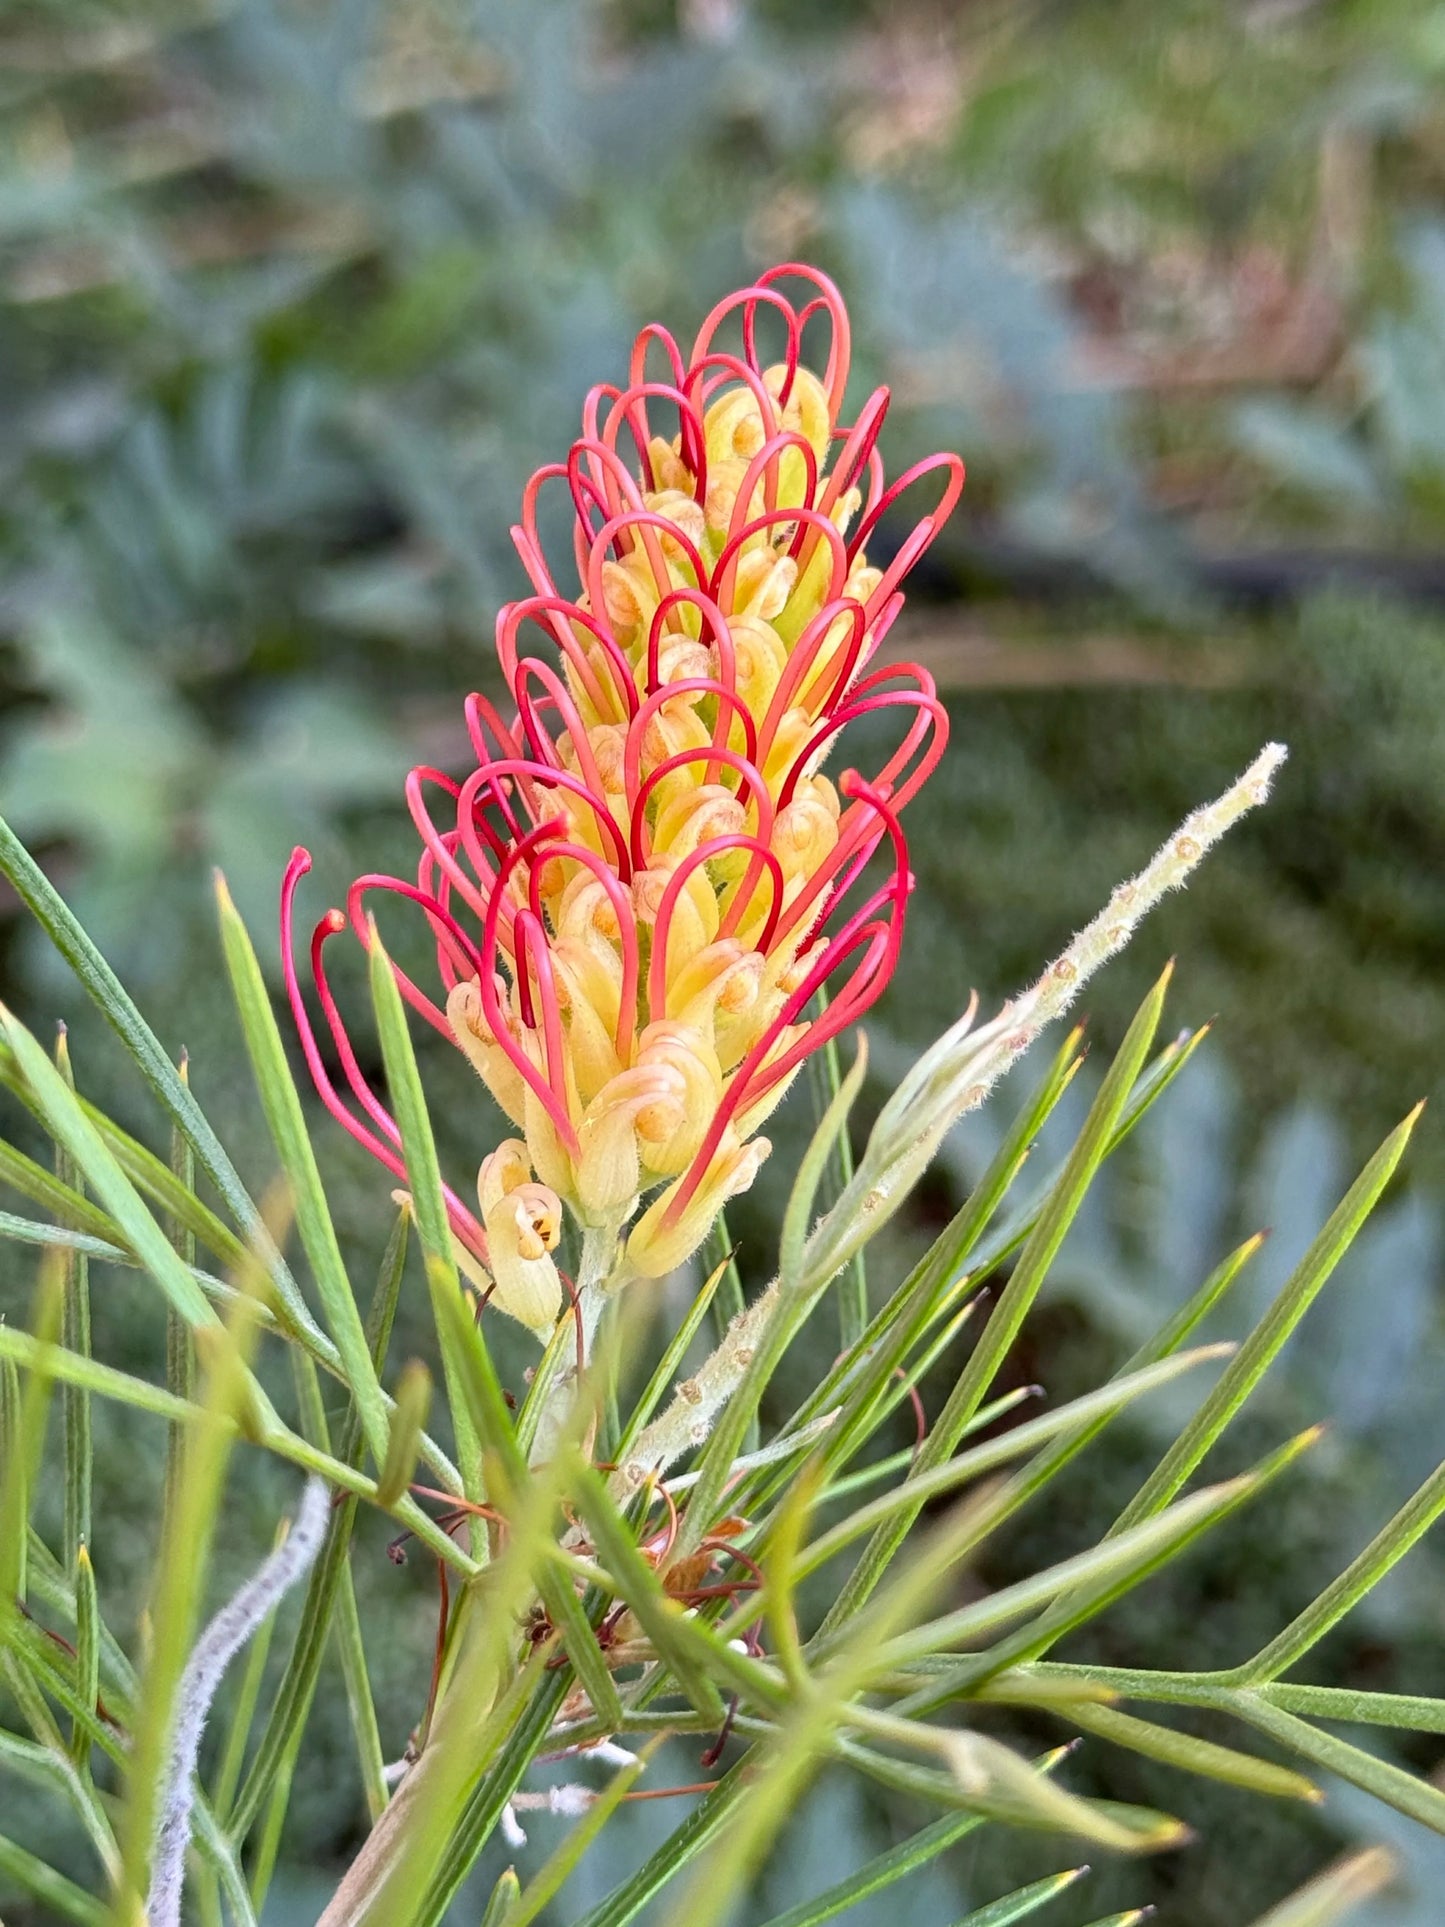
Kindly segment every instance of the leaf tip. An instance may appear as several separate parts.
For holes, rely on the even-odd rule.
[[[1169,1818],[1146,1837],[1145,1846],[1148,1851],[1174,1851],[1192,1844],[1198,1837],[1196,1829],[1181,1820]]]

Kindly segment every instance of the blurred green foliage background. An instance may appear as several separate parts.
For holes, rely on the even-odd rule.
[[[297,840],[318,852],[317,901],[357,869],[411,865],[398,784],[408,764],[461,756],[460,697],[487,682],[494,610],[520,586],[506,535],[526,473],[567,445],[587,384],[617,375],[635,327],[661,317],[682,336],[719,294],[774,260],[801,255],[836,274],[853,308],[862,379],[891,382],[890,465],[946,443],[965,453],[970,487],[898,634],[950,694],[954,747],[910,817],[919,882],[904,965],[873,1026],[878,1077],[937,1032],[977,985],[987,1002],[1028,977],[1192,804],[1224,787],[1268,735],[1293,745],[1281,789],[1091,996],[1091,1023],[1106,1045],[1167,953],[1180,953],[1180,1019],[1221,1014],[1218,1040],[1110,1177],[1017,1366],[1058,1397],[1080,1388],[1247,1228],[1276,1228],[1255,1287],[1263,1299],[1364,1150],[1440,1077],[1445,1006],[1445,8],[1422,0],[613,0],[179,0],[130,6],[13,0],[0,21],[0,809],[37,850],[264,1177],[257,1123],[218,979],[207,873],[217,863],[268,949],[278,874]],[[1332,1412],[1336,1430],[1283,1522],[1242,1526],[1231,1566],[1189,1567],[1117,1625],[1111,1660],[1204,1649],[1237,1660],[1328,1577],[1444,1449],[1438,1128],[1302,1347],[1270,1426]],[[1272,1901],[1360,1822],[1345,1798],[1306,1818],[1190,1791],[1202,1844],[1164,1863],[1096,1875],[1077,1919],[1152,1897],[1168,1922],[1227,1927]],[[1338,1635],[1338,1677],[1445,1691],[1445,1588],[1426,1548],[1383,1602]],[[340,1706],[323,1710],[295,1798],[275,1921],[311,1919],[309,1888],[357,1839]],[[393,1566],[357,1569],[398,1752],[424,1692],[433,1611],[426,1574]],[[80,1002],[11,903],[0,903],[3,992],[30,1017],[68,1017],[83,1085],[141,1122]],[[892,1818],[838,1785],[806,1809],[762,1911],[855,1859]],[[100,1571],[139,1587],[159,1465],[154,1443],[114,1415],[116,1479],[96,1544]],[[970,1847],[915,1896],[924,1924],[1052,1864]],[[1037,1519],[1017,1558],[1056,1557],[1131,1476],[1126,1440],[1076,1493],[1078,1517]],[[464,1173],[490,1138],[474,1080],[431,1050],[449,1151]],[[319,1145],[368,1252],[387,1207],[376,1172],[326,1127]],[[807,1117],[802,1096],[740,1229],[748,1275],[767,1270],[769,1221]],[[966,1130],[895,1248],[898,1263],[978,1163],[996,1123]],[[1445,1868],[1431,1841],[1406,1840],[1415,1893],[1375,1907],[1375,1927],[1426,1927]],[[664,1815],[649,1809],[596,1850],[584,1880],[599,1894]],[[124,1362],[149,1355],[119,1283],[96,1341]],[[1117,1768],[1098,1787],[1124,1799],[1179,1800],[1164,1769]],[[268,1535],[282,1496],[268,1488],[235,1524],[237,1570]],[[8,1256],[3,1303],[29,1290]]]

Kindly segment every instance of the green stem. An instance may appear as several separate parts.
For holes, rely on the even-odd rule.
[[[532,1465],[546,1463],[552,1456],[572,1414],[580,1377],[592,1360],[601,1321],[609,1300],[626,1277],[626,1262],[619,1249],[619,1223],[599,1227],[585,1227],[577,1275],[575,1319],[580,1342],[565,1351],[566,1363],[554,1372],[543,1396],[529,1457]]]

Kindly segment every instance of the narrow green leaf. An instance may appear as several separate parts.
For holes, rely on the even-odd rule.
[[[1199,1288],[1121,1368],[1113,1383],[1133,1372],[1177,1353],[1226,1295],[1244,1268],[1265,1242],[1262,1234],[1256,1234],[1242,1243],[1212,1271]],[[1107,1413],[1065,1435],[1040,1458],[1033,1470],[1040,1485],[1047,1483],[1097,1436],[1107,1422]]]
[[[189,1328],[173,1307],[168,1306],[166,1324],[166,1384],[171,1393],[188,1401],[194,1400],[196,1380],[195,1348]],[[192,1196],[195,1184],[195,1151],[178,1126],[172,1126],[171,1170],[180,1194]],[[166,1230],[173,1247],[184,1263],[193,1268],[196,1254],[196,1238],[182,1213],[169,1212]],[[179,1427],[171,1427],[168,1443],[166,1478],[167,1505],[174,1503],[182,1450],[182,1434]],[[177,1071],[183,1085],[189,1089],[189,1060],[183,1055]],[[245,1271],[247,1261],[243,1256],[237,1275]]]
[[[1013,1751],[984,1734],[968,1731],[952,1731],[941,1736],[950,1766],[962,1794],[977,1811],[1013,1825],[1059,1832],[1120,1852],[1154,1852],[1177,1846],[1189,1838],[1189,1830],[1175,1818],[1145,1809],[1128,1809],[1075,1796]]]
[[[232,1271],[240,1270],[255,1253],[194,1193],[195,1148],[179,1125],[173,1124],[171,1158],[169,1165],[119,1127],[98,1108],[82,1098],[83,1109],[132,1182],[197,1243],[205,1247],[221,1265]],[[176,1073],[189,1090],[189,1075],[184,1058]],[[262,1250],[261,1259],[274,1286],[275,1280],[269,1255]],[[307,1343],[305,1331],[296,1334]]]
[[[364,1327],[366,1339],[379,1379],[386,1361],[406,1263],[412,1218],[409,1204],[399,1208],[382,1259]],[[425,1431],[420,1438],[420,1456],[446,1490],[461,1496],[463,1490],[460,1472],[436,1443]],[[344,1433],[343,1456],[351,1457],[361,1450],[362,1434],[354,1404],[349,1412]],[[398,1515],[414,1526],[418,1513],[408,1499],[398,1505]]]
[[[866,1034],[860,1031],[854,1064],[828,1104],[802,1160],[787,1204],[780,1235],[779,1274],[785,1288],[799,1280],[803,1267],[803,1253],[819,1189],[838,1137],[846,1131],[848,1117],[867,1072]]]
[[[1091,1679],[1049,1675],[1038,1666],[1021,1666],[993,1676],[977,1690],[976,1698],[990,1704],[1017,1705],[1058,1712],[1070,1718],[1078,1704],[1112,1705],[1120,1698],[1116,1691]]]
[[[405,1366],[397,1383],[386,1455],[377,1483],[377,1503],[388,1508],[395,1506],[409,1489],[415,1476],[420,1439],[426,1425],[431,1403],[431,1376],[423,1361],[413,1359]]]
[[[82,1727],[100,1751],[119,1762],[126,1755],[115,1733],[75,1691],[75,1670],[65,1655],[56,1649],[30,1620],[18,1619],[12,1623],[8,1661],[13,1673],[21,1673],[40,1694],[40,1705],[51,1699],[69,1718],[72,1727]],[[55,1753],[54,1768],[65,1773],[71,1787],[95,1794],[90,1782],[74,1771],[57,1724],[46,1714],[46,1745]],[[133,1712],[133,1699],[120,1697],[116,1703],[109,1702],[116,1717]],[[0,1755],[4,1750],[7,1737],[0,1733]]]
[[[1445,1700],[1312,1686],[1276,1683],[1248,1689],[1249,1704],[1261,1703],[1310,1718],[1390,1727],[1403,1731],[1445,1734]],[[1218,1675],[1050,1662],[1040,1662],[1026,1670],[1028,1676],[1050,1683],[1102,1687],[1112,1696],[1157,1703],[1204,1707],[1223,1713],[1237,1713],[1244,1689],[1220,1685]]]
[[[0,1240],[51,1250],[83,1253],[90,1259],[131,1269],[146,1270],[145,1264],[123,1242],[111,1243],[69,1228],[22,1218],[10,1213],[0,1212]],[[234,1286],[196,1267],[191,1274],[196,1284],[214,1304],[224,1308],[233,1302],[237,1294]],[[269,1307],[256,1306],[256,1314],[262,1325],[275,1325],[277,1321]]]
[[[82,1543],[75,1559],[76,1693],[88,1708],[96,1708],[100,1691],[101,1621],[94,1571],[87,1546]],[[88,1768],[91,1745],[90,1735],[84,1723],[76,1719],[72,1724],[70,1750],[78,1768]]]
[[[1231,1684],[1254,1685],[1272,1681],[1303,1657],[1370,1592],[1445,1512],[1445,1466],[1444,1462],[1339,1577],[1251,1660],[1224,1676]]]
[[[730,1269],[736,1275],[730,1256],[725,1256],[716,1263],[673,1334],[641,1395],[636,1401],[614,1448],[614,1455],[619,1462],[625,1459],[635,1439],[652,1416],[663,1395],[669,1388],[710,1307],[714,1304]]]
[[[814,1458],[796,1473],[769,1523],[767,1541],[760,1560],[766,1579],[761,1605],[769,1625],[772,1655],[798,1698],[806,1700],[811,1688],[796,1616],[796,1591],[799,1580],[800,1554],[808,1513],[815,1501],[823,1467]]]
[[[455,1425],[470,1425],[477,1475],[480,1479],[482,1443],[490,1455],[493,1487],[499,1477],[514,1494],[527,1479],[527,1463],[522,1453],[491,1354],[457,1282],[456,1270],[431,1253],[426,1253],[425,1264],[448,1390],[448,1405]]]
[[[1257,1920],[1254,1927],[1330,1927],[1347,1916],[1363,1901],[1384,1890],[1394,1878],[1398,1868],[1393,1855],[1381,1848],[1371,1848],[1343,1859]]]
[[[404,1155],[419,1234],[427,1251],[446,1265],[453,1264],[453,1240],[429,1113],[407,1026],[406,1013],[390,959],[373,926],[368,950],[369,976],[388,1084],[402,1138]]]
[[[1165,971],[1136,1015],[1097,1096],[1077,1140],[975,1348],[917,1458],[911,1478],[915,1480],[950,1458],[966,1424],[981,1404],[1049,1270],[1066,1233],[1104,1157],[1129,1094],[1146,1059],[1161,1014],[1171,972]],[[897,1553],[917,1517],[918,1507],[903,1507],[878,1529],[826,1614],[821,1631],[825,1634],[842,1624],[860,1609]]]
[[[1186,1341],[1221,1300],[1263,1242],[1263,1235],[1256,1234],[1227,1256],[1183,1306],[1132,1356],[1111,1384],[1131,1373],[1177,1353],[1177,1347]],[[1031,1492],[1041,1490],[1097,1436],[1109,1420],[1107,1412],[1063,1434],[1026,1469],[1026,1489]],[[1047,1645],[1057,1628],[1069,1623],[1070,1601],[1066,1596],[1055,1601],[1043,1615],[1036,1630]],[[1122,1527],[1117,1520],[1105,1537],[1113,1537]],[[1226,1356],[1235,1348],[1227,1346],[1219,1355]]]
[[[1318,1803],[1323,1797],[1311,1781],[1296,1773],[1258,1758],[1134,1716],[1108,1706],[1083,1704],[1070,1708],[1067,1718],[1077,1727],[1129,1750],[1188,1772],[1270,1796]]]
[[[761,1470],[779,1467],[779,1485],[786,1489],[792,1485],[792,1464],[828,1437],[834,1422],[832,1416],[825,1413],[797,1433],[784,1434],[771,1441],[769,1445],[735,1459],[731,1470],[734,1478]],[[674,1495],[688,1490],[696,1483],[697,1474],[688,1472],[667,1479],[668,1490]],[[819,1503],[836,1496],[837,1488],[836,1483],[819,1495]],[[890,1470],[908,1462],[910,1455],[905,1452]]]
[[[529,1461],[540,1451],[550,1449],[536,1444],[544,1419],[551,1427],[558,1421],[554,1398],[559,1382],[575,1381],[577,1372],[578,1333],[576,1320],[569,1313],[558,1320],[531,1375],[531,1381],[515,1417],[514,1428],[520,1453]],[[594,1387],[608,1376],[612,1360],[603,1358],[601,1348],[595,1346],[589,1369]]]
[[[730,1827],[754,1782],[755,1760],[751,1752],[720,1778],[683,1821],[634,1873],[576,1922],[573,1927],[628,1927],[677,1875],[684,1871]]]
[[[6,1419],[3,1481],[0,1485],[0,1651],[3,1647],[17,1606],[26,1596],[30,1512],[37,1494],[58,1347],[56,1340],[63,1318],[64,1276],[53,1262],[42,1266],[34,1298],[29,1378],[22,1392],[14,1375],[7,1379],[5,1390]]]
[[[289,1068],[266,986],[247,933],[218,874],[216,885],[223,949],[244,1037],[270,1132],[293,1196],[297,1226],[322,1302],[345,1379],[361,1415],[364,1436],[378,1465],[384,1460],[388,1431],[385,1404],[334,1228],[296,1086]]]
[[[8,1733],[0,1732],[0,1762],[68,1800],[109,1878],[118,1870],[118,1853],[109,1817],[89,1777],[78,1773],[70,1757],[33,1664],[36,1642],[26,1640],[22,1634],[0,1658],[0,1670],[10,1697],[36,1740],[29,1744]]]
[[[80,1108],[136,1189],[177,1219],[224,1265],[236,1271],[248,1263],[248,1248],[205,1204],[179,1184],[171,1169],[150,1150],[115,1124],[96,1104],[79,1095]],[[77,1224],[102,1244],[118,1242],[119,1230],[93,1202],[65,1189],[47,1170],[0,1140],[0,1179],[49,1208],[63,1222]],[[0,1044],[0,1084],[7,1088],[38,1118],[44,1118],[9,1049]],[[333,1370],[336,1360],[327,1340],[316,1345],[305,1330],[296,1333]],[[125,1262],[135,1264],[134,1254],[127,1252]]]
[[[0,1183],[4,1183],[49,1211],[58,1222],[72,1229],[83,1231],[103,1243],[115,1243],[118,1231],[109,1217],[73,1186],[73,1181],[53,1173],[0,1139]]]
[[[702,1262],[708,1267],[710,1275],[715,1271],[719,1274],[713,1306],[713,1320],[715,1336],[720,1342],[728,1325],[745,1307],[745,1298],[736,1259],[735,1247],[728,1226],[724,1209],[720,1209],[715,1219],[702,1249]]]
[[[1089,1870],[1086,1866],[1044,1878],[969,1913],[956,1922],[956,1927],[1007,1927],[1032,1915],[1054,1898],[1073,1887]]]
[[[47,1055],[11,1014],[0,1008],[0,1026],[56,1142],[64,1147],[140,1262],[160,1286],[170,1303],[194,1326],[217,1323],[216,1315],[187,1267],[182,1263]]]
[[[105,1927],[108,1917],[107,1906],[16,1842],[0,1835],[0,1873],[28,1894],[46,1910],[48,1917],[77,1923],[77,1927]]]
[[[695,1708],[722,1723],[724,1705],[713,1682],[697,1667],[691,1644],[678,1629],[683,1609],[665,1593],[656,1571],[647,1563],[601,1479],[592,1468],[579,1462],[573,1467],[569,1481],[577,1505],[589,1527],[598,1550],[648,1639],[673,1671],[681,1688]]]
[[[298,1727],[274,1781],[260,1833],[253,1853],[249,1885],[250,1900],[258,1917],[263,1913],[277,1859],[299,1751],[303,1735],[302,1727]]]
[[[29,1538],[30,1483],[25,1446],[24,1403],[19,1374],[14,1359],[4,1355],[0,1383],[0,1500],[4,1500],[0,1516],[0,1651],[11,1634],[15,1602],[25,1596]],[[0,1341],[8,1334],[0,1326]]]
[[[1080,1031],[1074,1030],[1066,1040],[1044,1079],[1014,1120],[984,1174],[958,1212],[877,1315],[850,1354],[836,1363],[790,1419],[787,1429],[794,1430],[847,1397],[847,1408],[828,1460],[835,1465],[851,1457],[857,1442],[872,1435],[868,1420],[880,1390],[890,1382],[899,1363],[960,1285],[962,1267],[1027,1158],[1034,1139],[1078,1070]]]
[[[119,1037],[163,1107],[194,1146],[199,1159],[247,1239],[263,1257],[269,1275],[297,1333],[307,1335],[334,1367],[335,1352],[315,1325],[254,1204],[210,1124],[179,1077],[169,1057],[103,957],[8,824],[0,818],[0,868]]]
[[[64,1573],[53,1553],[32,1529],[28,1564],[33,1597],[62,1621],[78,1622],[75,1586]],[[96,1621],[100,1648],[100,1676],[110,1710],[123,1725],[128,1722],[133,1705],[135,1675],[124,1652],[102,1619]],[[87,1706],[75,1688],[75,1670],[61,1671],[56,1699],[68,1716],[85,1727],[93,1744],[119,1758],[120,1749],[112,1734],[109,1740],[93,1706]],[[41,1645],[58,1664],[64,1657],[50,1642],[41,1639]],[[24,1638],[24,1625],[16,1628],[17,1636]],[[49,1692],[52,1680],[48,1673],[44,1684]]]
[[[181,1401],[162,1389],[89,1358],[82,1357],[56,1346],[45,1356],[37,1340],[29,1334],[0,1325],[0,1357],[11,1364],[37,1370],[42,1364],[58,1381],[80,1385],[101,1396],[172,1421],[195,1419],[200,1408]]]
[[[848,1260],[834,1286],[839,1322],[840,1350],[846,1351],[861,1339],[869,1321],[866,1259],[861,1249]],[[839,1095],[843,1083],[837,1037],[831,1035],[821,1049],[813,1053],[808,1061],[817,1117],[820,1122]],[[854,1175],[854,1162],[847,1127],[837,1133],[819,1189],[823,1209],[830,1209]],[[818,992],[819,1015],[827,1006],[826,991]]]
[[[1266,1702],[1302,1716],[1362,1724],[1378,1724],[1398,1730],[1445,1735],[1445,1699],[1371,1692],[1285,1683],[1273,1683],[1255,1689]]]
[[[1102,1541],[1089,1549],[891,1640],[888,1651],[878,1653],[879,1666],[896,1665],[977,1641],[1056,1596],[1078,1593],[1080,1615],[1088,1617],[1143,1580],[1194,1538],[1214,1524],[1255,1489],[1256,1479],[1249,1475],[1187,1496],[1163,1513],[1115,1539]],[[982,1653],[972,1654],[949,1669],[947,1690],[941,1697],[952,1697],[995,1673],[1026,1662],[1032,1627],[1024,1627],[1019,1634]],[[920,1695],[905,1703],[905,1710],[922,1713],[931,1701]],[[1000,1515],[1008,1509],[1005,1487],[997,1495],[993,1511]]]
[[[502,1927],[520,1897],[521,1887],[515,1868],[508,1866],[499,1877],[490,1896],[479,1927]]]
[[[1249,1691],[1236,1693],[1233,1704],[1240,1717],[1270,1737],[1291,1754],[1358,1787],[1438,1833],[1445,1833],[1445,1793],[1394,1765],[1317,1728]]]
[[[985,1824],[980,1815],[966,1814],[950,1815],[929,1825],[894,1848],[873,1857],[846,1880],[768,1920],[764,1927],[821,1927],[910,1874],[935,1862],[958,1842]]]
[[[1196,1500],[1217,1499],[1219,1507],[1207,1506],[1196,1524],[1178,1544],[1113,1582],[1106,1575],[1101,1582],[1082,1584],[1077,1594],[1066,1593],[1055,1612],[1007,1637],[975,1663],[983,1674],[992,1675],[1004,1665],[1026,1664],[1038,1658],[1066,1632],[1086,1622],[1139,1583],[1202,1532],[1211,1528],[1238,1506],[1249,1501],[1289,1468],[1319,1440],[1320,1428],[1312,1427],[1280,1446],[1242,1476],[1181,1501],[1154,1520],[1184,1516],[1184,1508]],[[1094,1550],[1101,1558],[1100,1572],[1107,1574],[1108,1548],[1121,1543],[1130,1535],[1107,1535]],[[1141,1534],[1149,1521],[1130,1531]]]
[[[569,1574],[548,1563],[540,1569],[537,1576],[540,1593],[554,1625],[563,1635],[566,1655],[574,1672],[586,1690],[593,1709],[610,1731],[622,1725],[623,1709],[618,1690],[597,1642],[597,1629],[573,1587]]]
[[[1111,1414],[1200,1365],[1230,1355],[1232,1346],[1217,1345],[1178,1355],[1130,1375],[1112,1380],[1095,1392],[1016,1427],[895,1488],[857,1510],[808,1546],[800,1562],[799,1577],[806,1576],[866,1532],[872,1531],[901,1506],[917,1508],[1028,1453],[1052,1437]]]
[[[233,1927],[258,1927],[258,1920],[232,1844],[220,1831],[207,1804],[199,1799],[193,1813],[194,1843],[203,1864],[217,1875],[226,1904],[230,1911]]]
[[[335,1508],[320,1555],[310,1574],[295,1641],[243,1786],[227,1816],[231,1835],[241,1840],[275,1797],[304,1728],[314,1694],[328,1636],[339,1606],[344,1616],[350,1583],[348,1555],[355,1514],[354,1502],[346,1501]],[[364,1330],[374,1369],[379,1373],[389,1342],[407,1250],[409,1213],[399,1213],[382,1260]],[[439,1554],[444,1546],[455,1559],[458,1549],[409,1499],[398,1510]],[[340,1447],[347,1468],[359,1464],[364,1445],[360,1411],[352,1402]],[[379,1772],[372,1743],[376,1716],[361,1709],[361,1722],[371,1766],[366,1769],[369,1800],[377,1799]],[[302,1403],[318,1426],[313,1375],[302,1374]],[[365,1691],[363,1678],[352,1677],[348,1690],[356,1694]],[[344,1617],[340,1637],[349,1640]]]
[[[347,1698],[349,1719],[369,1817],[374,1825],[389,1799],[385,1778],[385,1761],[366,1661],[361,1622],[349,1568],[344,1568],[338,1590],[332,1629]]]
[[[1398,1166],[1421,1110],[1418,1105],[1386,1140],[1365,1167],[1211,1392],[1116,1522],[1113,1530],[1121,1530],[1156,1511],[1178,1492],[1247,1401],[1353,1241]]]
[[[539,1871],[528,1884],[511,1912],[505,1916],[505,1927],[528,1927],[552,1902],[647,1765],[655,1746],[648,1748],[633,1764],[623,1767],[572,1825]]]

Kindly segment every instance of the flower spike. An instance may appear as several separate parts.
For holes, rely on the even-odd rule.
[[[894,970],[912,881],[899,816],[943,754],[948,718],[928,675],[913,665],[874,666],[876,652],[903,605],[903,582],[957,504],[964,467],[951,453],[926,458],[889,484],[878,448],[889,395],[880,387],[844,420],[852,335],[838,288],[817,270],[785,263],[717,303],[687,353],[657,324],[638,334],[623,385],[598,384],[586,396],[579,439],[528,483],[513,538],[533,592],[499,612],[496,645],[515,720],[475,693],[465,703],[475,768],[459,777],[419,767],[406,786],[422,849],[414,883],[367,874],[347,896],[350,928],[366,943],[366,899],[380,889],[421,910],[436,949],[439,997],[397,972],[405,999],[465,1052],[518,1132],[483,1163],[482,1225],[457,1202],[456,1235],[474,1256],[492,1231],[498,1302],[540,1331],[560,1303],[552,1252],[563,1205],[588,1226],[618,1232],[635,1218],[626,1250],[634,1270],[657,1275],[696,1248],[721,1201],[749,1184],[769,1147],[756,1131],[808,1054],[868,1010]],[[293,859],[282,898],[287,981],[310,1072],[333,1116],[395,1174],[400,1166],[396,1129],[360,1073],[328,988],[321,949],[349,919],[327,918],[312,949],[315,982],[351,1102],[331,1084],[290,959],[292,900],[307,863]],[[854,723],[890,715],[896,744],[873,775],[827,776],[824,765]],[[548,556],[538,498],[552,482],[564,485],[573,512],[565,566]],[[881,568],[867,562],[866,544],[919,488],[931,499]]]

